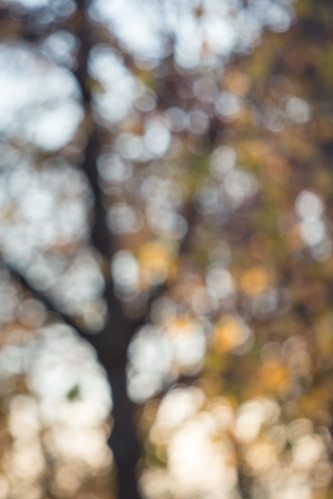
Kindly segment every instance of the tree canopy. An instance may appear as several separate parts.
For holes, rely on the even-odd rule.
[[[0,378],[0,498],[149,499],[328,498],[332,496],[333,315],[332,310],[332,169],[333,5],[327,0],[198,0],[194,1],[4,0],[0,2],[0,319],[1,323]]]

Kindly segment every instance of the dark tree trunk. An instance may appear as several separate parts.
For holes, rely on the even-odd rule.
[[[122,305],[116,296],[111,277],[110,265],[115,249],[114,241],[108,229],[106,218],[107,213],[103,201],[103,194],[100,188],[97,163],[100,152],[100,145],[97,124],[93,119],[92,102],[92,97],[89,84],[88,61],[89,54],[94,45],[92,29],[86,14],[86,8],[89,2],[77,0],[78,13],[80,18],[77,33],[80,43],[77,59],[78,63],[75,75],[80,87],[87,118],[90,122],[89,138],[84,153],[84,159],[81,167],[86,174],[94,197],[94,218],[91,230],[91,242],[102,258],[102,263],[105,282],[104,297],[107,308],[107,319],[104,329],[97,335],[86,337],[96,350],[98,360],[104,368],[112,391],[113,408],[112,412],[113,422],[113,428],[108,443],[112,451],[117,469],[119,499],[136,499],[140,497],[137,489],[136,466],[139,455],[139,446],[133,419],[134,415],[134,405],[130,400],[127,393],[126,380],[127,349],[133,332],[130,321],[123,312]]]

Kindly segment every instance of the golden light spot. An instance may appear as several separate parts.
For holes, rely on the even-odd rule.
[[[288,375],[288,371],[281,365],[271,366],[273,367],[263,366],[261,369],[261,377],[265,382],[266,387],[271,389],[275,389],[279,387],[281,383],[287,379]]]
[[[240,287],[243,292],[251,296],[254,296],[263,292],[268,285],[268,273],[264,268],[260,267],[253,267],[248,270],[244,272],[243,276],[241,278]]]
[[[142,272],[143,279],[145,283],[152,284],[163,282],[168,276],[171,263],[171,258],[167,248],[162,244],[158,242],[147,242],[141,249],[138,257]]]
[[[263,155],[267,153],[267,145],[264,141],[258,140],[252,140],[250,141],[245,141],[241,143],[239,149],[240,149],[240,153],[244,160],[252,162],[256,162],[262,159]]]
[[[228,352],[241,345],[246,341],[248,335],[246,326],[238,319],[230,315],[226,315],[217,324],[212,336],[212,342],[213,348],[220,352]]]
[[[246,455],[246,460],[247,464],[250,468],[255,474],[259,473],[260,474],[265,472],[275,466],[277,461],[277,457],[275,451],[273,447],[269,442],[263,441],[259,441],[250,445],[247,450]]]
[[[181,315],[183,316],[172,317],[169,319],[166,326],[166,330],[168,334],[172,336],[181,335],[188,335],[192,333],[194,328],[193,327],[193,321],[186,315]]]

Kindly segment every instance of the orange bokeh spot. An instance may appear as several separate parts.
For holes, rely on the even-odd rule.
[[[159,242],[149,242],[141,248],[138,258],[141,268],[144,281],[149,284],[153,284],[157,282],[160,282],[166,279],[169,273],[169,269],[171,264],[171,258],[167,248]]]
[[[245,328],[244,324],[236,318],[230,315],[226,315],[217,324],[212,336],[212,345],[214,349],[220,352],[228,352],[241,345],[244,341],[246,335],[245,332]]]
[[[180,316],[171,317],[168,321],[166,326],[166,330],[167,332],[170,336],[187,335],[191,334],[193,331],[193,322],[188,315],[182,315]]]
[[[241,290],[245,293],[251,296],[254,296],[261,293],[266,289],[268,285],[269,277],[267,272],[264,268],[260,267],[253,267],[246,271],[245,271],[241,278],[240,285]]]

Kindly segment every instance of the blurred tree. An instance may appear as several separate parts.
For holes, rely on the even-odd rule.
[[[25,475],[36,481],[28,497],[90,497],[85,471],[88,467],[104,469],[108,460],[98,443],[105,435],[105,418],[110,408],[104,395],[100,371],[92,365],[94,352],[112,390],[112,429],[109,441],[117,471],[118,497],[128,499],[143,497],[211,498],[264,497],[324,497],[331,480],[332,339],[331,284],[331,159],[332,7],[328,2],[251,0],[146,3],[93,0],[30,1],[0,3],[1,47],[0,127],[1,131],[1,282],[3,413],[9,428],[1,434],[6,452],[1,462],[0,497],[19,497],[22,492],[8,468],[15,462],[23,488]],[[30,352],[28,369],[16,358],[32,346],[36,351],[39,339],[46,342],[40,354]],[[90,446],[75,436],[75,424],[81,425],[96,444]],[[95,493],[110,497],[98,473]],[[30,442],[21,425],[41,440],[41,448]],[[9,380],[16,373],[18,386],[14,389]],[[84,400],[95,400],[94,414]],[[58,358],[67,366],[62,373]]]

